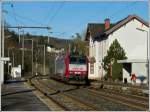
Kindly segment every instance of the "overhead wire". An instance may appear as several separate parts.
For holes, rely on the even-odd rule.
[[[55,12],[51,17],[49,20],[47,24],[53,23],[52,22],[64,5],[65,1],[61,2],[61,3]],[[49,18],[49,16],[48,17]],[[49,32],[49,31],[48,31]],[[50,34],[50,33],[49,34]]]
[[[120,11],[121,12],[127,8],[128,8],[136,4],[138,2],[136,1],[131,4],[129,3],[125,6],[126,7],[120,10],[118,10],[109,16],[110,19],[111,17],[111,19],[115,17],[117,17],[115,16],[119,13],[120,15]],[[81,24],[84,22],[80,23],[77,27],[70,29],[67,31],[66,32],[66,33],[72,31],[73,31],[78,28],[78,30],[80,26],[81,28]],[[87,22],[89,19],[86,20]],[[85,19],[84,21],[85,23]],[[71,34],[71,36],[72,36],[72,35]]]
[[[122,9],[115,12],[108,17],[111,18],[111,19],[115,17],[116,17],[117,14],[122,14],[122,10],[123,11],[128,8],[129,8],[134,5],[137,4],[137,1],[130,4],[129,2],[127,5],[125,5],[127,6]]]
[[[48,22],[49,25],[54,19],[61,9],[64,5],[65,1],[61,2],[61,3],[54,14],[54,16],[53,14]]]
[[[11,7],[14,15],[15,15],[15,11],[14,6],[15,5],[11,4]],[[20,26],[19,25],[17,21],[16,16],[14,16],[14,19],[16,23],[16,25]]]
[[[39,24],[42,26],[44,26],[44,24],[36,20],[23,16],[20,15],[15,12],[13,14],[17,17],[22,18],[23,19],[34,23]],[[46,26],[46,25],[45,24],[45,26]]]
[[[54,5],[52,5],[48,10],[48,15],[45,16],[43,20],[45,21],[49,20],[47,19],[50,18],[50,17],[52,13],[51,13],[54,8]]]

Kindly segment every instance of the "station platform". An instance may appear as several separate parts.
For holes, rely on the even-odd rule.
[[[50,109],[40,100],[36,97],[34,93],[33,94],[34,89],[28,89],[24,84],[24,82],[20,81],[11,81],[13,82],[9,81],[12,83],[2,84],[1,87],[1,110],[4,111],[50,111]]]

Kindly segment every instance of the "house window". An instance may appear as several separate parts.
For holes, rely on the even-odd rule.
[[[94,74],[94,63],[91,63],[90,66],[90,74]]]

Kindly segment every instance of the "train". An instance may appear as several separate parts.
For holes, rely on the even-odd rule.
[[[88,60],[87,56],[83,56],[83,55],[81,56],[68,53],[67,53],[63,55],[60,55],[56,56],[54,64],[55,62],[55,68],[54,66],[55,70],[53,74],[52,73],[50,77],[54,79],[63,81],[69,83],[73,82],[80,83],[78,82],[87,83],[88,81]]]

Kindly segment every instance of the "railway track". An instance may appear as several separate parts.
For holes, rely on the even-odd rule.
[[[94,90],[89,88],[77,88],[71,91],[67,90],[60,90],[61,86],[63,86],[63,84],[59,82],[47,81],[38,79],[34,80],[36,79],[33,80],[36,81],[36,82],[34,86],[37,86],[37,83],[43,86],[43,87],[38,86],[37,89],[41,88],[45,88],[45,90],[40,90],[57,104],[61,106],[65,110],[100,110],[100,107],[96,106],[90,102],[86,102],[86,98],[85,100],[82,100],[75,95],[68,94],[66,93],[74,92],[74,94],[76,90],[79,91],[84,91],[84,93],[88,93],[92,96],[100,99],[101,98],[120,104],[125,105],[132,108],[139,110],[148,110],[148,99],[145,97],[138,96],[134,95],[129,95],[112,91],[110,91],[103,89],[103,91]],[[72,106],[69,107],[67,106],[71,104]],[[58,86],[55,86],[56,85]],[[75,107],[77,108],[74,108]]]
[[[48,83],[44,83],[42,80],[34,79],[35,80],[31,80],[32,85],[41,92],[49,98],[55,102],[53,103],[55,103],[62,108],[63,108],[63,110],[71,111],[74,110],[98,110],[98,108],[97,108],[93,105],[89,104],[78,99],[77,98],[70,95],[68,95],[64,93],[62,93],[62,92],[51,87],[50,87]]]
[[[118,93],[117,92],[113,92],[106,90],[99,91],[91,89],[87,89],[90,93],[98,97],[102,97],[109,100],[119,103],[132,107],[142,110],[148,110],[149,102],[148,104],[148,99],[147,99],[143,97],[132,96]]]
[[[56,100],[55,100],[51,97],[49,96],[52,94],[56,94],[57,92],[58,91],[51,90],[48,88],[47,88],[40,84],[39,83],[37,80],[33,80],[33,78],[30,83],[32,83],[30,84],[36,88],[34,89],[36,89],[46,96],[50,99],[63,110],[66,111],[69,109],[67,108],[61,104],[61,103]]]
[[[93,93],[94,92],[94,96],[95,94],[99,96],[99,97],[101,96],[102,96],[108,99],[109,97],[109,100],[114,101],[118,103],[121,103],[128,106],[136,108],[141,110],[145,110],[148,109],[148,97],[141,96],[128,94],[120,93],[110,90],[106,89],[101,90],[103,91],[103,95],[102,93],[101,95],[99,91],[97,94],[97,91],[93,91],[92,92],[89,88],[88,90]],[[98,95],[100,94],[100,96]]]
[[[125,93],[119,92],[119,93],[116,91],[111,90],[107,89],[102,89],[103,92],[108,92],[109,93],[122,95],[129,98],[136,99],[140,101],[143,101],[148,103],[149,99],[149,97],[140,96],[140,95],[129,94],[124,92]],[[100,88],[99,90],[101,91]],[[97,91],[98,91],[98,90],[97,89]]]
[[[123,87],[130,87],[136,89],[147,89],[149,88],[145,85],[139,85],[141,86],[137,85],[127,84],[119,83],[111,82],[101,81],[97,81],[95,82],[91,82],[93,83],[97,83],[105,85],[111,85]]]
[[[148,87],[145,85],[138,85],[124,84],[112,82],[107,82],[103,81],[105,82],[101,81],[96,81],[98,82],[91,82],[92,87],[96,89],[102,88],[111,90],[115,90],[119,92],[123,92],[124,93],[125,92],[129,94],[140,96],[144,96],[145,97],[149,96],[148,91]]]

